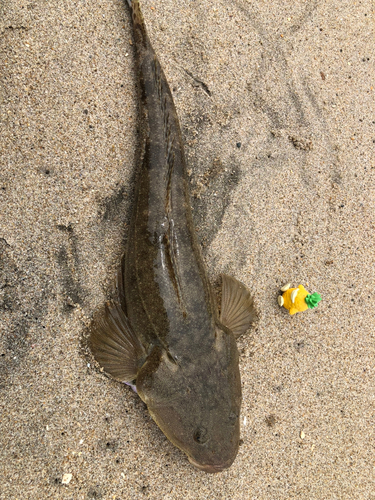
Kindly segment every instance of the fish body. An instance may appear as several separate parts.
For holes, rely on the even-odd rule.
[[[189,188],[183,144],[177,115],[168,83],[148,37],[138,1],[128,1],[132,15],[141,100],[142,148],[127,245],[117,279],[117,298],[95,317],[91,329],[90,346],[95,357],[105,370],[121,381],[134,384],[139,395],[146,404],[152,417],[170,441],[184,451],[193,465],[207,472],[218,472],[230,466],[236,457],[239,444],[241,393],[241,385],[235,336],[248,328],[255,315],[252,299],[245,287],[233,278],[223,276],[223,298],[220,318],[200,252],[192,219]]]

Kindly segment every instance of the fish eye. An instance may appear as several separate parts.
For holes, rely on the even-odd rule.
[[[196,429],[193,435],[193,437],[194,441],[200,444],[204,444],[208,439],[208,435],[207,431],[208,430],[203,427],[200,427]]]
[[[229,415],[229,420],[231,421],[235,421],[237,420],[239,416],[238,412],[231,411]]]

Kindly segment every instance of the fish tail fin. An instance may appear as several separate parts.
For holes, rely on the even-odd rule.
[[[254,302],[247,288],[240,282],[234,278],[223,274],[222,277],[222,300],[220,317],[220,321],[228,328],[229,328],[236,337],[246,332],[250,325],[258,319],[258,313],[255,307]]]
[[[91,351],[95,358],[105,371],[121,382],[130,382],[136,378],[140,361],[145,355],[143,347],[131,328],[129,321],[121,307],[117,302],[107,302],[104,308],[95,315],[90,328],[89,346]]]
[[[134,34],[136,45],[138,48],[141,46],[149,48],[149,43],[146,29],[142,13],[140,7],[139,0],[126,0],[131,10],[133,26],[134,26]]]
[[[138,24],[142,24],[144,23],[143,19],[143,15],[142,15],[139,3],[139,0],[127,0],[127,2],[132,12],[132,17],[133,23]]]

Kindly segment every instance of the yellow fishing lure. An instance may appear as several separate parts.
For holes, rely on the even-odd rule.
[[[278,300],[280,307],[284,307],[289,311],[290,315],[294,315],[295,313],[300,312],[317,307],[317,306],[321,299],[321,296],[317,293],[310,294],[304,287],[303,285],[300,285],[296,288],[290,288],[290,283],[289,283],[281,288],[282,295],[279,295]]]

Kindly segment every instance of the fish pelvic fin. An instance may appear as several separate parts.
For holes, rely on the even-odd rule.
[[[221,306],[220,321],[237,337],[246,332],[252,323],[254,323],[258,318],[258,313],[255,307],[253,299],[250,294],[249,290],[240,282],[234,278],[224,274],[222,274],[222,299]]]
[[[121,307],[117,302],[112,301],[106,303],[104,307],[94,315],[94,318],[90,328],[89,347],[94,357],[105,371],[121,382],[130,382],[135,379],[141,362],[145,357],[145,353],[142,345],[134,333],[128,319]]]

